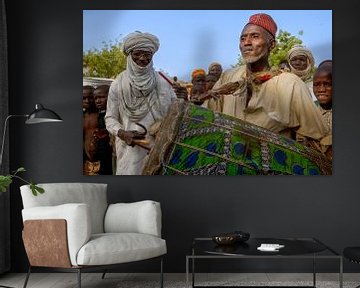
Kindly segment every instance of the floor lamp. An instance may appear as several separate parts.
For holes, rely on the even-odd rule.
[[[7,116],[5,120],[4,127],[4,129],[2,137],[2,143],[0,153],[0,168],[2,167],[2,163],[5,143],[7,129],[7,125],[10,119],[16,117],[22,117],[27,118],[25,122],[27,124],[34,124],[50,122],[61,122],[63,121],[59,115],[53,111],[49,109],[44,108],[42,104],[36,104],[35,106],[35,110],[29,114],[11,115]],[[12,288],[13,287],[7,286],[5,286],[0,284],[0,287],[8,288]]]

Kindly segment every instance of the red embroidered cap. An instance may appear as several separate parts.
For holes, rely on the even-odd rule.
[[[251,16],[250,16],[248,24],[251,24],[259,26],[263,28],[269,32],[275,37],[276,32],[277,30],[277,26],[275,22],[270,15],[263,13],[258,13],[260,14],[255,14]]]

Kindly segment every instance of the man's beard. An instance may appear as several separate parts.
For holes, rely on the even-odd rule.
[[[246,64],[252,64],[258,61],[263,58],[267,55],[267,51],[265,49],[262,53],[256,56],[243,56],[244,60]]]

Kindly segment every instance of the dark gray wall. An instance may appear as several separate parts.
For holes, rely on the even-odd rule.
[[[109,202],[128,202],[146,199],[153,199],[161,202],[163,214],[163,237],[167,240],[168,250],[165,267],[165,272],[183,272],[185,268],[185,255],[188,251],[193,237],[211,235],[218,232],[240,229],[250,232],[252,236],[297,237],[317,237],[339,251],[350,245],[360,245],[360,203],[358,166],[359,156],[358,147],[359,131],[357,127],[360,120],[358,91],[355,86],[359,81],[354,69],[359,60],[353,55],[359,32],[353,29],[358,26],[356,12],[360,8],[357,0],[347,1],[346,5],[332,1],[318,1],[321,5],[308,0],[300,1],[239,1],[234,2],[221,1],[222,5],[211,7],[207,4],[206,8],[221,9],[333,9],[334,51],[334,147],[334,168],[332,176],[312,177],[260,177],[133,177],[107,176],[87,177],[82,175],[82,124],[81,101],[82,77],[82,9],[137,9],[141,8],[156,9],[204,9],[204,2],[198,1],[190,6],[183,1],[131,1],[127,4],[122,1],[57,1],[35,0],[30,1],[8,0],[9,38],[10,112],[18,114],[31,111],[35,103],[41,103],[57,111],[65,121],[58,125],[38,125],[25,127],[22,121],[14,120],[11,124],[11,167],[25,166],[28,171],[26,177],[41,182],[104,182],[109,184]],[[11,193],[12,229],[12,271],[25,271],[27,262],[21,239],[22,222],[21,217],[22,202],[17,188],[19,183],[14,183]],[[125,268],[134,271],[148,271],[156,269],[145,264]],[[345,271],[355,270],[360,268],[346,263]],[[149,2],[157,2],[156,6],[150,6]]]

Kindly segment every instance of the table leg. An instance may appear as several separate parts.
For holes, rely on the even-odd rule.
[[[189,259],[187,255],[186,257],[186,288],[190,287],[189,286]]]
[[[316,257],[314,253],[313,258],[313,286],[316,287]]]
[[[340,266],[339,281],[339,287],[342,288],[343,288],[343,257],[340,257]]]
[[[194,269],[195,263],[195,258],[192,258],[192,287],[194,288],[195,286],[195,267]]]

